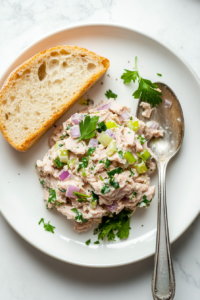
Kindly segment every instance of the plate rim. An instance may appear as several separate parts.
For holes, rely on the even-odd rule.
[[[120,29],[128,30],[134,33],[136,33],[150,39],[155,42],[156,42],[168,50],[180,60],[187,68],[190,71],[200,88],[200,79],[196,73],[190,65],[182,55],[172,46],[167,43],[162,41],[153,35],[144,32],[146,31],[139,30],[132,26],[125,25],[121,23],[107,22],[78,22],[74,24],[62,27],[56,30],[54,30],[44,35],[30,43],[24,48],[14,57],[12,59],[8,65],[4,70],[0,78],[0,85],[3,84],[2,80],[5,76],[9,69],[15,62],[21,56],[28,50],[39,43],[43,40],[51,37],[59,33],[70,30],[85,27],[108,27]],[[155,251],[151,252],[147,256],[129,260],[128,261],[110,264],[92,264],[84,263],[66,259],[62,257],[59,257],[53,254],[54,253],[47,252],[33,243],[24,236],[13,226],[11,221],[6,216],[0,207],[0,213],[15,232],[27,242],[35,248],[45,254],[49,256],[64,262],[84,267],[104,268],[113,267],[117,267],[137,262],[146,259],[151,256],[154,255]],[[184,229],[177,237],[170,241],[171,244],[177,240],[191,225],[200,213],[198,209],[194,217],[187,225]]]

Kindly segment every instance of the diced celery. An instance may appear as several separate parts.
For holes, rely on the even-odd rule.
[[[117,150],[116,141],[114,140],[112,140],[109,144],[106,150],[107,157],[108,156],[110,156],[114,154]]]
[[[82,168],[82,176],[85,177],[87,176],[86,169],[84,168]]]
[[[134,167],[139,174],[143,174],[143,173],[147,172],[147,168],[144,162],[139,163],[141,164],[134,165]]]
[[[109,129],[116,127],[118,127],[116,123],[114,123],[116,122],[111,120],[107,122],[106,123],[106,127]]]
[[[128,151],[124,153],[124,157],[128,162],[132,164],[136,162],[136,159],[130,151]]]
[[[130,120],[127,124],[127,127],[134,131],[137,131],[139,128],[139,121],[134,121]]]
[[[141,152],[139,152],[137,153],[138,157],[142,158],[144,161],[148,161],[151,157],[151,154],[146,150],[148,149],[145,149]]]
[[[92,199],[90,203],[91,208],[94,208],[92,209],[96,208],[97,204],[97,200],[96,199]]]
[[[97,137],[99,138],[97,138],[100,143],[103,144],[104,147],[108,146],[108,144],[114,139],[112,138],[105,133],[103,132]]]
[[[58,154],[59,152],[59,155],[58,156],[61,162],[66,163],[67,163],[69,159],[68,154],[68,150],[59,150]]]
[[[55,151],[59,150],[60,149],[59,144],[60,143],[62,142],[57,141],[54,146]]]

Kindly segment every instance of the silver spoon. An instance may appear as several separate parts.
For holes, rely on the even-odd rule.
[[[164,137],[162,138],[151,140],[148,145],[154,153],[156,162],[157,164],[159,180],[158,185],[158,208],[157,229],[156,252],[155,251],[154,269],[152,279],[152,292],[154,300],[171,300],[174,298],[175,290],[175,279],[171,255],[167,215],[166,190],[166,170],[169,160],[177,153],[181,146],[184,134],[184,121],[182,109],[180,103],[172,90],[168,86],[163,83],[158,82],[156,83],[162,94],[162,103],[154,110],[152,112],[150,120],[152,121],[156,121],[164,132]],[[137,118],[142,120],[145,122],[150,121],[142,116],[143,108],[140,106],[141,98],[138,103],[137,112],[136,111]],[[165,98],[172,102],[171,108],[166,108],[164,102]]]

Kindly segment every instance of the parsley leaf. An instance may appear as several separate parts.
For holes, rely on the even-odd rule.
[[[104,121],[101,122],[97,124],[98,128],[96,129],[100,134],[102,131],[106,131],[107,129],[106,125]]]
[[[60,137],[61,140],[64,140],[65,137],[69,137],[70,136],[66,133],[67,134],[64,134],[61,136]]]
[[[86,241],[85,244],[88,245],[91,243],[91,239],[90,239]]]
[[[72,210],[76,215],[75,217],[75,221],[79,223],[84,223],[88,221],[87,219],[83,219],[82,213],[77,210],[79,209],[74,208],[70,210]]]
[[[122,150],[119,150],[118,153],[120,158],[124,159],[124,155]]]
[[[60,168],[64,166],[65,164],[64,162],[63,164],[57,156],[54,160],[54,164],[55,164],[57,168]]]
[[[105,161],[101,160],[98,162],[101,163],[105,164],[105,167],[108,168],[109,168],[110,164],[110,161],[107,157]]]
[[[130,198],[131,200],[136,197],[136,196],[138,192],[136,191],[134,191],[133,194],[134,195]]]
[[[130,226],[130,220],[129,218],[130,212],[126,210],[122,210],[118,215],[114,214],[112,218],[110,218],[106,216],[102,218],[102,221],[94,231],[94,234],[98,234],[98,240],[103,240],[106,236],[108,240],[109,241],[115,241],[115,236],[116,236],[120,239],[128,238],[129,234]]]
[[[80,122],[79,125],[81,136],[75,140],[77,141],[77,142],[81,140],[89,139],[95,136],[95,132],[97,121],[98,123],[99,116],[95,116],[91,117],[90,116],[86,116],[85,119]]]
[[[111,186],[112,186],[116,189],[120,188],[119,187],[119,185],[118,180],[117,182],[113,176],[112,178],[110,178],[109,182]]]
[[[93,152],[94,154],[94,152],[96,149],[96,147],[92,148],[89,148],[88,151],[87,156],[90,156]]]
[[[131,174],[130,173],[129,177],[136,175],[135,174],[130,168],[129,170]]]
[[[106,91],[105,95],[108,99],[113,98],[116,100],[117,96],[118,98],[117,94],[113,93],[110,89],[107,91]]]
[[[39,178],[39,180],[42,186],[43,185],[44,187],[44,182],[45,184],[44,180],[40,180]]]
[[[100,244],[100,242],[99,241],[95,241],[94,244]]]
[[[161,77],[162,75],[163,74],[157,73],[157,75]]]
[[[107,194],[106,193],[110,192],[110,190],[109,186],[108,186],[104,184],[101,190],[102,195],[103,194]]]
[[[49,193],[48,203],[51,203],[56,201],[56,191],[52,188],[50,188]]]
[[[121,79],[125,80],[124,81],[123,83],[130,83],[132,79],[134,83],[138,77],[138,71],[136,70],[137,71],[132,71],[125,69],[126,73],[123,73],[122,77],[121,75]]]
[[[119,174],[125,171],[120,167],[118,167],[112,170],[107,172],[107,173],[109,176],[110,177],[114,176],[115,174]]]
[[[138,203],[137,204],[136,206],[142,207],[146,207],[150,206],[150,202],[152,201],[147,200],[147,196],[145,195],[143,195],[143,201],[142,201]]]
[[[66,130],[69,130],[71,128],[70,124],[68,124]]]
[[[79,202],[81,203],[85,201],[86,202],[90,202],[85,198],[90,198],[90,195],[88,195],[73,191],[75,192],[72,193],[78,197],[77,201],[78,199],[78,203]]]
[[[41,218],[39,222],[37,223],[40,225],[42,221],[44,224],[44,218]]]
[[[140,134],[137,138],[139,140],[142,146],[145,142],[146,142],[146,140],[144,136],[143,138]]]
[[[57,188],[63,193],[67,192],[66,191],[66,189],[63,189]]]
[[[42,221],[43,223],[44,229],[47,231],[54,233],[54,231],[55,227],[50,224],[50,220],[48,223],[44,223],[44,219],[42,217],[38,224],[40,225]]]
[[[88,165],[89,157],[84,157],[80,160],[82,161],[79,165],[77,171],[78,172],[83,168],[87,168]]]

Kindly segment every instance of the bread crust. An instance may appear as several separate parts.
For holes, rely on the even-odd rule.
[[[20,144],[16,144],[16,143],[12,141],[4,129],[4,125],[2,117],[0,119],[0,129],[2,133],[5,138],[10,144],[12,146],[17,150],[22,152],[27,150],[37,142],[40,138],[59,118],[84,94],[102,77],[107,70],[110,65],[110,63],[108,59],[88,50],[87,49],[75,46],[61,46],[57,46],[41,52],[32,57],[16,68],[11,73],[4,83],[0,91],[0,114],[2,110],[2,97],[6,94],[7,90],[13,86],[17,78],[19,72],[35,63],[38,58],[45,59],[50,52],[59,50],[64,49],[66,50],[82,52],[84,54],[88,54],[96,59],[100,60],[105,68],[100,71],[95,73],[91,78],[89,82],[82,87],[81,91],[75,94],[66,104],[61,106],[58,112],[53,115],[41,128],[30,135],[28,137],[24,142]]]

